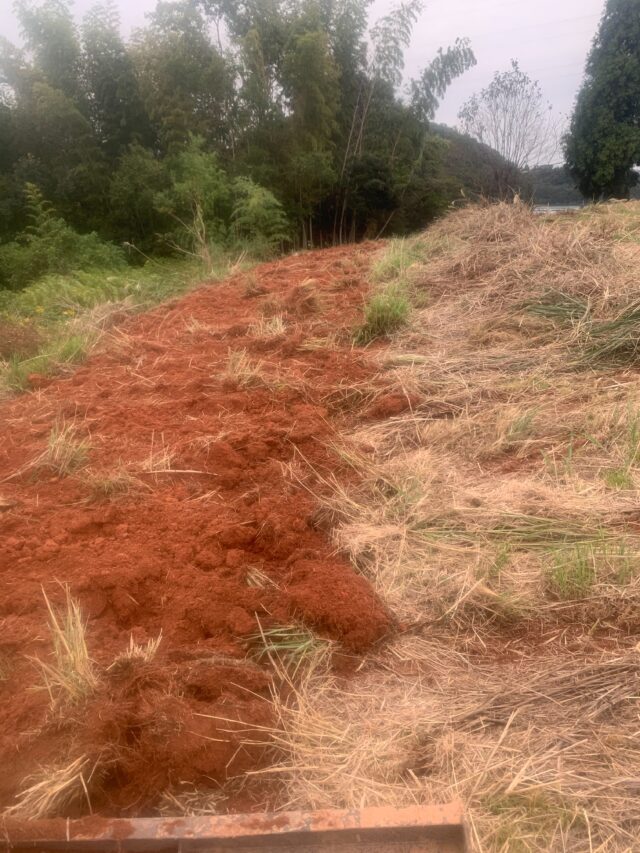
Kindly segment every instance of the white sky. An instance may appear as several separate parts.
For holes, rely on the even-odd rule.
[[[582,78],[585,59],[606,0],[467,0],[426,0],[426,9],[414,32],[413,42],[407,54],[407,74],[414,77],[434,54],[438,47],[452,44],[457,36],[469,36],[479,64],[450,87],[436,119],[451,125],[456,125],[458,110],[467,97],[487,84],[496,70],[507,70],[512,58],[519,59],[521,69],[539,81],[546,97],[558,115],[569,115]],[[128,35],[132,29],[144,24],[144,14],[155,7],[155,0],[115,0],[120,8],[124,34]],[[19,31],[10,0],[0,0],[0,34],[19,42]],[[395,4],[395,0],[374,0],[371,15],[372,20],[390,10]],[[75,7],[79,19],[92,4],[93,0],[76,0]]]

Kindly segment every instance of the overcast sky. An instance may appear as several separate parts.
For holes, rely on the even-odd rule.
[[[487,84],[495,71],[508,69],[511,58],[519,59],[521,69],[539,81],[546,97],[558,114],[566,116],[571,112],[574,99],[581,81],[585,58],[606,0],[473,0],[426,0],[426,9],[414,33],[413,42],[407,56],[407,74],[414,77],[439,47],[452,44],[457,36],[469,36],[478,61],[478,65],[451,86],[437,116],[437,120],[456,126],[458,110],[467,97]],[[124,34],[128,35],[132,29],[144,24],[144,14],[154,8],[155,0],[115,0],[120,7]],[[11,8],[12,0],[0,0],[0,34],[19,42],[19,30]],[[395,6],[395,0],[373,0],[372,20]],[[93,0],[76,0],[75,6],[79,19],[92,4]]]

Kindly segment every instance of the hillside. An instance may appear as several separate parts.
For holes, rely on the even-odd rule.
[[[431,128],[432,133],[447,143],[441,155],[442,161],[442,182],[443,190],[449,200],[460,199],[462,193],[469,199],[475,200],[482,198],[493,200],[499,200],[504,192],[519,192],[522,197],[528,198],[531,193],[531,184],[526,175],[505,160],[497,151],[465,134],[445,125],[433,124]]]
[[[320,808],[463,800],[477,850],[632,850],[640,828],[635,782],[640,776],[638,743],[640,556],[640,385],[638,380],[640,203],[617,203],[545,219],[518,203],[467,207],[450,215],[416,238],[299,254],[211,284],[106,330],[86,364],[0,404],[0,557],[1,763],[0,796],[8,839],[31,817],[210,814],[271,808]]]

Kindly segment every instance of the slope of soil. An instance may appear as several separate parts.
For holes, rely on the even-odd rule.
[[[37,770],[82,758],[93,809],[106,814],[142,814],[156,805],[161,794],[185,782],[215,787],[262,762],[264,750],[241,745],[244,738],[230,720],[240,720],[245,727],[269,722],[269,677],[248,651],[258,630],[299,621],[357,655],[390,630],[390,615],[366,582],[333,549],[315,516],[315,501],[296,482],[295,465],[311,466],[319,475],[349,473],[329,446],[338,429],[353,423],[352,389],[376,395],[371,357],[351,347],[351,331],[360,316],[372,247],[305,254],[263,266],[138,317],[113,332],[100,353],[66,379],[30,378],[35,391],[3,404],[0,416],[0,656],[3,677],[0,681],[0,803],[7,807]],[[62,601],[67,583],[86,615],[89,648],[103,673],[96,691],[83,703],[51,710],[34,657],[48,661],[51,651],[43,589],[53,603]],[[133,638],[140,645],[162,634],[159,651],[152,662],[114,661]],[[71,453],[74,470],[61,473],[50,447]],[[70,815],[88,810],[85,801],[68,806]],[[251,806],[241,795],[229,805]]]

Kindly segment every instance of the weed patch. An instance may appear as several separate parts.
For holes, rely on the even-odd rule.
[[[372,296],[365,307],[364,324],[356,331],[355,339],[358,344],[366,344],[378,338],[389,336],[404,326],[408,321],[410,310],[409,300],[399,287],[396,285],[388,287]]]

